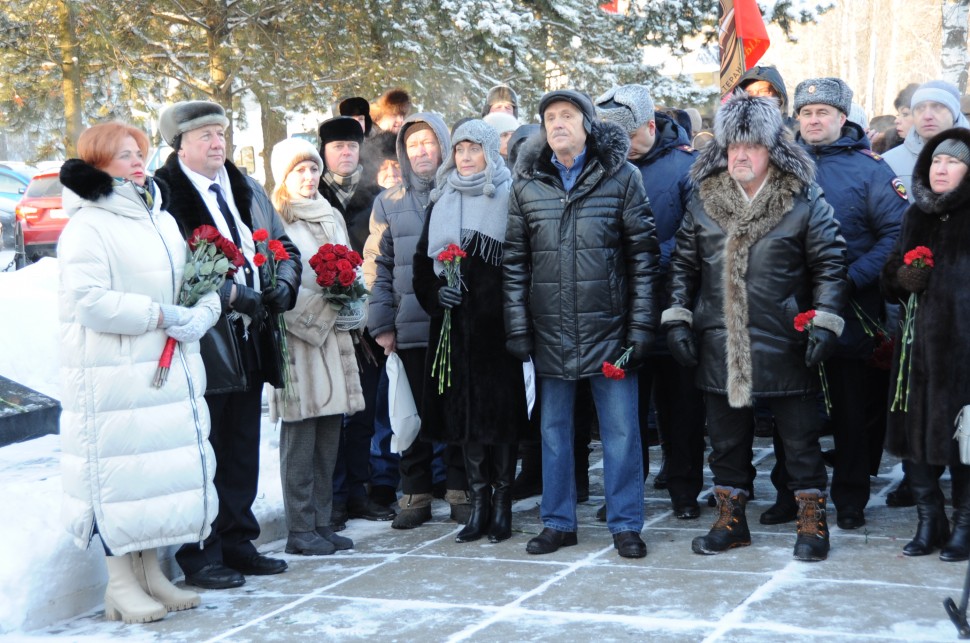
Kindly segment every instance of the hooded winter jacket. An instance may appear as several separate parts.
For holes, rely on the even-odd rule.
[[[438,140],[439,158],[444,159],[451,151],[449,131],[441,117],[432,113],[417,113],[407,118],[398,133],[397,148],[403,183],[380,194],[375,201],[370,224],[370,233],[364,250],[364,273],[368,288],[372,291],[368,307],[368,330],[375,339],[384,332],[395,331],[397,349],[422,348],[427,346],[430,330],[429,316],[419,304],[413,290],[413,256],[425,222],[433,181],[424,181],[414,174],[406,150],[405,142],[408,130],[417,122],[429,124]]]
[[[846,121],[840,138],[831,144],[818,146],[806,144],[799,133],[795,139],[815,162],[817,183],[824,191],[826,201],[832,206],[847,248],[848,276],[851,302],[841,314],[846,323],[840,339],[839,356],[860,359],[870,358],[874,347],[872,338],[868,337],[851,303],[857,304],[869,319],[883,324],[885,320],[885,308],[878,281],[881,269],[898,236],[902,217],[908,205],[904,190],[896,188],[899,184],[893,171],[878,154],[871,152],[868,139],[859,125]]]
[[[669,286],[671,307],[663,312],[663,323],[688,322],[698,339],[697,385],[701,390],[727,395],[732,407],[750,406],[754,397],[812,394],[819,389],[818,371],[805,366],[808,333],[794,330],[794,318],[800,312],[816,309],[815,324],[841,334],[843,322],[839,315],[847,303],[846,250],[830,205],[823,199],[821,190],[813,182],[813,165],[789,137],[780,135],[763,187],[750,204],[735,180],[726,172],[727,150],[714,141],[704,149],[691,171],[698,188],[692,197],[676,237],[676,247],[671,263]]]
[[[514,171],[505,246],[503,303],[507,336],[531,338],[537,376],[573,380],[601,375],[603,362],[614,362],[630,344],[648,344],[656,330],[658,312],[653,287],[659,276],[659,251],[652,217],[640,174],[626,159],[630,139],[622,129],[610,123],[594,122],[587,141],[586,162],[573,188],[568,193],[554,164],[544,130],[523,144]]]
[[[910,295],[900,284],[897,274],[906,253],[917,246],[926,246],[932,251],[934,260],[926,289],[918,297],[918,310],[915,318],[914,339],[911,346],[908,411],[889,412],[886,449],[894,455],[921,463],[942,466],[960,463],[954,439],[954,422],[961,408],[970,402],[970,380],[967,376],[967,366],[970,362],[970,335],[966,323],[970,316],[970,299],[966,294],[966,285],[970,276],[970,174],[953,190],[940,194],[934,193],[928,185],[933,152],[945,139],[954,138],[970,146],[970,129],[954,128],[936,135],[926,143],[914,169],[913,193],[916,203],[907,210],[900,235],[882,271],[882,284],[889,300],[895,303],[905,302]],[[899,333],[890,381],[895,383],[890,393],[892,399],[899,368]]]
[[[60,423],[64,501],[61,513],[77,545],[84,548],[91,539],[95,523],[103,541],[114,555],[170,545],[204,541],[217,514],[218,502],[214,487],[215,459],[208,440],[210,421],[205,401],[206,375],[197,343],[178,343],[167,382],[159,389],[151,384],[167,338],[165,331],[157,328],[160,304],[175,304],[189,252],[176,223],[162,208],[162,194],[155,188],[153,208],[149,208],[131,183],[117,185],[110,176],[78,160],[70,160],[61,169],[64,207],[71,218],[59,239],[62,413]],[[218,297],[213,293],[197,304],[219,310]]]

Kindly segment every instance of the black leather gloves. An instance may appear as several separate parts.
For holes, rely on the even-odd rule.
[[[812,330],[813,338],[809,343],[806,353],[806,357],[805,362],[808,367],[815,367],[828,358],[835,352],[838,344],[838,337],[834,332],[824,328],[816,327]]]
[[[446,286],[441,286],[438,291],[438,300],[439,304],[442,308],[449,309],[453,308],[461,304],[462,296],[460,289],[456,287]]]
[[[698,365],[698,356],[696,344],[696,339],[692,330],[686,322],[678,322],[669,326],[667,330],[667,342],[668,348],[675,360],[681,365],[685,367],[694,367]]]
[[[268,276],[264,278],[261,273],[263,287],[262,296],[263,303],[268,307],[273,314],[279,314],[292,309],[296,302],[295,294],[299,285],[299,277],[291,261],[283,261],[277,264],[276,270],[277,284],[270,288]]]
[[[232,304],[233,309],[250,317],[256,322],[261,324],[264,320],[267,314],[261,293],[247,286],[239,284],[235,284],[236,290],[236,297]]]
[[[522,335],[510,338],[506,341],[506,347],[509,353],[521,361],[525,362],[529,361],[533,348],[533,343],[530,337],[526,335]]]

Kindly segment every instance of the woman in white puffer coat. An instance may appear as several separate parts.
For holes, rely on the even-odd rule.
[[[190,309],[175,305],[189,251],[175,221],[164,211],[161,190],[144,172],[149,141],[143,132],[120,122],[97,125],[83,132],[77,144],[80,158],[67,161],[61,169],[64,209],[71,219],[59,239],[62,412],[60,427],[65,498],[62,514],[76,544],[85,549],[96,533],[105,547],[109,580],[105,596],[106,618],[138,623],[159,620],[169,611],[196,607],[200,601],[198,594],[177,588],[166,579],[159,566],[155,548],[205,540],[219,507],[212,480],[216,465],[209,441],[209,412],[203,397],[206,381],[198,340],[216,321],[221,310],[217,294],[211,292]],[[167,382],[158,389],[151,384],[168,336],[178,341]]]

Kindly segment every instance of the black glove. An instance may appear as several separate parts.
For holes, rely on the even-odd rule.
[[[629,340],[626,345],[633,349],[628,358],[626,363],[623,368],[626,370],[634,371],[640,368],[643,364],[646,356],[647,347],[653,342],[648,338],[641,341],[634,342]]]
[[[931,271],[929,268],[922,268],[904,264],[897,269],[897,278],[901,287],[908,292],[918,294],[923,292],[927,286]]]
[[[439,304],[442,308],[449,309],[453,308],[461,304],[462,300],[462,295],[459,288],[445,285],[439,288],[438,293],[438,300]]]
[[[236,288],[236,297],[232,304],[233,309],[250,317],[256,324],[261,324],[264,320],[267,314],[262,300],[261,293],[247,286],[239,284],[235,284]]]
[[[284,281],[278,280],[277,285],[266,289],[262,291],[262,301],[272,314],[280,314],[292,308],[295,301],[293,294],[293,289]]]
[[[694,367],[698,365],[698,355],[696,345],[696,339],[692,330],[686,322],[679,322],[669,326],[667,330],[667,345],[669,350],[676,361],[681,365],[685,367]]]
[[[509,353],[521,361],[525,362],[529,361],[533,348],[533,344],[531,338],[527,335],[521,335],[507,339],[506,346]]]
[[[828,358],[835,352],[838,344],[838,336],[833,332],[827,329],[816,327],[813,331],[813,337],[807,348],[805,362],[808,367],[815,367]]]

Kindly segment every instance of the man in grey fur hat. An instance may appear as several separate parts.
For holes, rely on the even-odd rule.
[[[833,214],[814,181],[814,165],[806,153],[791,139],[774,101],[740,93],[723,105],[715,118],[715,139],[700,154],[690,173],[697,186],[677,235],[670,270],[670,307],[661,315],[671,353],[683,365],[697,368],[697,384],[704,393],[709,435],[713,451],[710,457],[719,515],[708,535],[695,538],[691,546],[697,554],[715,554],[751,543],[744,510],[752,481],[753,403],[757,398],[767,403],[776,418],[779,435],[785,446],[790,487],[798,504],[798,536],[793,555],[801,561],[825,560],[830,546],[825,512],[827,476],[819,444],[821,423],[815,402],[819,387],[819,364],[834,352],[844,323],[839,314],[847,303],[846,248]],[[793,328],[796,314],[814,310],[811,327],[801,334]]]
[[[220,504],[218,515],[202,548],[193,544],[180,548],[175,557],[185,573],[186,583],[209,589],[235,588],[245,583],[244,575],[275,575],[288,569],[285,561],[260,555],[253,544],[261,530],[252,510],[258,484],[262,383],[283,386],[272,319],[294,306],[302,269],[299,252],[283,231],[282,222],[262,187],[228,161],[224,130],[230,124],[221,105],[206,101],[190,101],[173,104],[162,111],[159,127],[163,138],[175,150],[155,175],[171,190],[165,206],[179,224],[186,239],[200,224],[214,226],[240,249],[246,259],[245,266],[221,287],[222,317],[200,342],[207,378],[206,400],[211,419],[210,441],[216,456],[217,473],[214,481]],[[283,243],[291,258],[277,263],[277,285],[269,286],[269,275],[255,268],[253,231],[261,228]]]
[[[655,334],[657,309],[653,292],[658,273],[658,250],[652,218],[640,175],[626,160],[630,138],[615,124],[599,122],[589,96],[573,90],[556,90],[543,95],[539,107],[543,130],[524,144],[514,172],[504,259],[504,305],[508,352],[525,362],[534,361],[540,393],[543,473],[542,532],[527,544],[527,553],[544,555],[577,543],[576,488],[574,481],[574,407],[578,379],[588,380],[595,400],[604,450],[607,521],[618,555],[635,559],[646,555],[646,546],[640,536],[643,525],[643,469],[637,413],[637,371]],[[603,364],[617,362],[623,355],[629,360],[620,363],[629,374],[620,379],[606,377]]]

